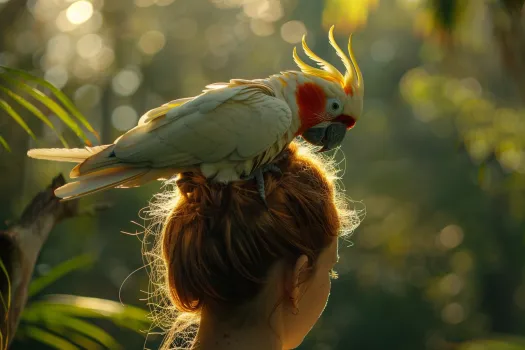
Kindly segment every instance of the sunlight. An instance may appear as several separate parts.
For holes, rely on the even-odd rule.
[[[93,14],[93,5],[89,2],[84,0],[80,0],[70,5],[66,11],[67,18],[71,23],[76,25],[81,24],[85,22],[90,19]]]

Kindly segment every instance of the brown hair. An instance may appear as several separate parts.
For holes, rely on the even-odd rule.
[[[151,204],[149,213],[161,227],[153,248],[145,253],[152,269],[152,290],[149,295],[154,301],[153,317],[161,327],[169,331],[162,348],[171,348],[174,338],[198,323],[203,306],[218,305],[233,310],[254,298],[264,286],[269,269],[278,261],[294,262],[302,253],[308,256],[313,268],[320,253],[336,236],[347,235],[359,224],[358,212],[348,208],[348,201],[336,187],[337,173],[333,160],[313,153],[307,146],[292,143],[285,151],[288,155],[276,164],[282,171],[281,175],[270,172],[265,174],[266,197],[269,209],[265,207],[255,187],[255,181],[238,181],[227,184],[212,183],[199,173],[183,173],[175,180],[176,186],[158,196]]]

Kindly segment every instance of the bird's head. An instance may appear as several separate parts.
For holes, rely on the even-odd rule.
[[[303,35],[302,46],[307,56],[319,64],[322,69],[311,67],[300,59],[295,48],[293,54],[294,60],[306,78],[298,80],[295,93],[298,114],[301,124],[297,134],[301,136],[311,144],[322,146],[321,152],[336,148],[342,143],[347,131],[353,127],[362,115],[364,87],[362,74],[355,60],[351,45],[351,35],[348,42],[348,57],[338,45],[334,39],[332,26],[329,32],[329,41],[344,64],[346,71],[344,75],[332,65],[315,54],[307,45]]]

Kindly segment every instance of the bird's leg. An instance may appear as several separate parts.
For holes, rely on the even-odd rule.
[[[259,167],[250,175],[243,179],[248,180],[255,179],[257,184],[257,189],[260,196],[263,202],[267,209],[270,209],[266,200],[265,190],[264,173],[271,171],[277,173],[281,176],[282,172],[281,170],[276,164],[270,163],[260,167]]]
[[[289,154],[286,149],[282,151],[281,152],[281,153],[277,155],[277,157],[272,160],[272,163],[277,163],[284,159],[288,158]]]

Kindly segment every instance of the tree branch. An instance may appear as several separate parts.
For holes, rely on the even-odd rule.
[[[11,282],[11,306],[7,315],[0,305],[0,330],[3,336],[3,345],[11,343],[17,329],[20,317],[27,300],[27,292],[38,256],[52,229],[61,220],[78,215],[78,200],[63,202],[53,194],[55,189],[65,184],[64,176],[60,175],[53,179],[52,184],[45,190],[37,194],[26,208],[21,216],[20,220],[13,224],[5,231],[0,231],[0,258],[6,267]],[[3,299],[7,303],[8,280],[0,272],[0,289]]]

